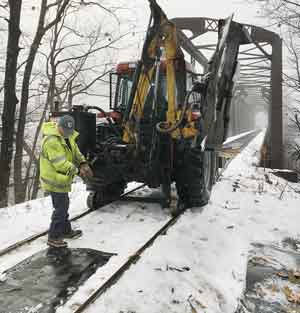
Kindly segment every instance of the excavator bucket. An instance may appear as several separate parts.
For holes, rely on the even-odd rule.
[[[230,115],[230,106],[236,81],[236,77],[238,77],[239,68],[238,63],[238,56],[240,44],[249,40],[249,36],[246,29],[240,24],[233,21],[233,15],[225,20],[219,20],[219,38],[216,50],[209,63],[208,70],[211,74],[206,93],[203,106],[204,112],[204,130],[207,137],[207,146],[211,148],[219,147],[223,143],[227,136]]]

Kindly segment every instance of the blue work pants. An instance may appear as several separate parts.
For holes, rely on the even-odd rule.
[[[69,206],[69,198],[68,193],[64,193],[50,192],[51,197],[54,210],[52,215],[51,222],[49,230],[49,238],[54,239],[58,239],[62,238],[64,234],[71,232],[71,224],[69,220],[69,216],[68,212]]]

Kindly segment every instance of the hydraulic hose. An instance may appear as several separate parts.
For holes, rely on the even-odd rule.
[[[182,111],[179,119],[175,124],[170,126],[171,127],[166,128],[166,122],[159,122],[156,126],[156,130],[160,133],[167,134],[172,132],[179,128],[183,121],[186,113],[190,106],[189,104],[189,100],[191,93],[192,95],[193,90],[192,90],[188,92],[185,98],[185,99]]]
[[[107,112],[105,112],[102,108],[95,106],[88,106],[87,109],[87,111],[93,109],[98,111],[102,113],[109,124],[109,125],[115,134],[120,137],[121,136],[119,132],[116,128],[114,124],[112,123],[111,118],[112,117],[108,116]]]

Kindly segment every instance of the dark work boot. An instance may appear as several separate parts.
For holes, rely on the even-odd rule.
[[[82,231],[80,230],[71,230],[70,232],[63,235],[64,238],[67,239],[76,239],[82,236]]]

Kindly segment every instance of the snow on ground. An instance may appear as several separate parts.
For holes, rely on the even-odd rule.
[[[169,215],[167,211],[162,210],[159,204],[129,203],[119,201],[104,207],[96,211],[73,223],[74,228],[79,228],[83,230],[83,236],[75,241],[70,240],[68,245],[72,248],[91,248],[118,254],[110,259],[112,260],[105,269],[92,277],[86,285],[82,287],[84,297],[93,290],[93,286],[101,281],[106,279],[132,254],[169,219]],[[6,247],[8,242],[12,243],[16,240],[23,239],[36,231],[44,230],[48,226],[50,219],[51,207],[50,200],[45,198],[28,203],[32,207],[27,213],[25,204],[10,208],[11,210],[16,209],[18,213],[3,213],[3,219],[1,222],[6,231],[6,235],[10,238],[1,241],[0,248],[4,248],[3,243]],[[3,272],[7,269],[36,253],[47,248],[47,235],[6,255],[1,257],[0,268],[0,280]],[[85,202],[87,193],[81,189],[85,187],[78,184],[71,196],[71,204],[75,214],[75,207],[80,212],[86,210]],[[146,195],[150,193],[150,189],[146,187],[136,192],[136,195]],[[134,183],[128,186],[129,191],[138,185]],[[17,229],[9,225],[18,225]],[[41,214],[42,207],[46,210]],[[4,209],[5,212],[10,209]]]
[[[161,236],[150,249],[145,252],[139,262],[128,270],[114,287],[110,289],[86,311],[90,313],[103,312],[109,313],[132,312],[138,313],[169,312],[179,312],[234,313],[245,286],[246,271],[248,255],[252,242],[279,242],[286,237],[299,237],[299,194],[295,193],[293,189],[300,190],[299,184],[292,184],[286,185],[285,181],[254,165],[258,162],[259,148],[264,140],[261,133],[229,166],[223,175],[221,181],[216,184],[210,203],[202,213],[197,209],[186,212],[176,225],[169,230],[166,236]],[[265,174],[269,175],[272,185],[266,182]],[[58,312],[69,312],[69,308],[66,306]]]
[[[144,253],[141,259],[124,274],[115,286],[110,289],[88,309],[88,313],[115,313],[180,312],[233,313],[244,288],[248,253],[252,242],[279,242],[285,237],[298,237],[298,206],[300,195],[294,191],[300,189],[300,184],[291,184],[287,185],[285,181],[255,166],[264,135],[261,133],[236,159],[232,161],[219,182],[215,185],[210,204],[202,211],[196,208],[192,211],[187,211],[169,231],[166,236],[159,237],[151,248]],[[72,313],[84,299],[94,291],[102,283],[161,227],[170,217],[167,211],[162,211],[159,205],[138,203],[126,203],[121,201],[105,207],[76,222],[75,226],[83,230],[83,237],[70,243],[71,247],[91,248],[116,253],[105,266],[101,267],[71,298],[65,305],[57,310],[58,313]],[[45,198],[22,205],[0,211],[0,248],[17,240],[48,227],[51,212],[49,199]],[[0,273],[25,258],[46,247],[46,236],[0,259]],[[82,191],[85,187],[80,184],[72,195],[72,215],[85,210],[86,192]],[[266,182],[265,174],[272,181],[272,185]]]
[[[18,241],[42,231],[48,230],[52,212],[52,205],[50,197],[46,197],[40,199],[29,201],[28,202],[5,208],[0,209],[0,250]],[[84,211],[87,210],[86,203],[87,192],[85,192],[86,186],[79,182],[72,185],[72,191],[70,195],[71,200],[70,207],[70,213],[71,217]]]
[[[41,232],[45,231],[49,228],[52,212],[52,205],[50,196],[30,201],[10,207],[0,209],[0,250],[1,250],[19,241]],[[72,187],[72,191],[69,195],[71,200],[70,201],[69,213],[71,218],[88,210],[86,203],[88,193],[86,190],[86,186],[80,181],[82,180],[78,178]],[[135,183],[129,183],[127,190],[132,189],[139,185]],[[146,188],[144,192],[149,192],[149,189]]]

